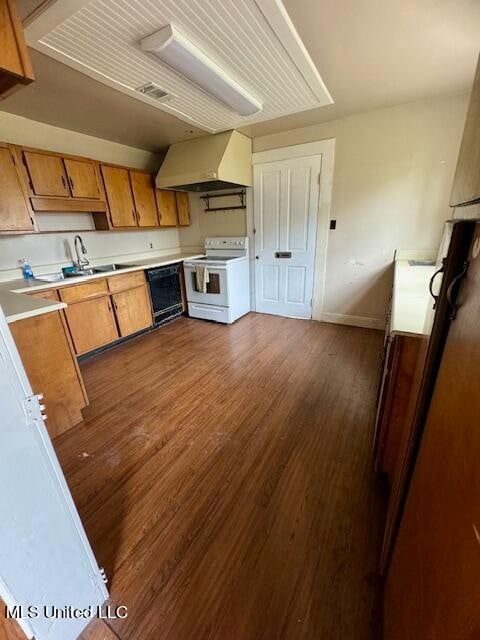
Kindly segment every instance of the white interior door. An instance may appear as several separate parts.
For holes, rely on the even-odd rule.
[[[74,640],[88,623],[89,618],[48,618],[50,607],[64,608],[68,606],[81,609],[92,607],[92,616],[109,595],[85,533],[43,421],[37,396],[34,396],[3,314],[0,307],[0,522],[0,596],[13,613],[13,607],[23,607],[23,617],[19,622],[28,637],[34,636],[36,640]],[[28,612],[26,607],[37,607]]]
[[[321,155],[314,155],[254,165],[255,282],[256,311],[293,317],[308,318],[312,317],[312,302],[314,278],[317,222],[320,182]]]

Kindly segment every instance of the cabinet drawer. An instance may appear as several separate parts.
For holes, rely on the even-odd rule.
[[[29,295],[49,300],[58,301],[59,299],[58,293],[56,289],[49,289],[47,290],[42,290],[38,291],[28,292],[28,296]]]
[[[59,290],[60,294],[60,299],[64,302],[69,303],[88,299],[98,297],[98,296],[108,294],[107,280],[103,278],[103,279],[94,280],[78,285],[66,287]]]
[[[114,276],[108,278],[108,287],[110,292],[114,293],[125,290],[140,286],[145,284],[145,276],[144,272],[140,270],[141,271],[132,272],[125,274]]]

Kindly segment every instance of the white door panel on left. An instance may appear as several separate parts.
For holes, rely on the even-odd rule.
[[[69,605],[82,610],[92,606],[92,616],[108,596],[103,579],[88,541],[43,421],[37,396],[34,396],[4,316],[0,307],[0,403],[2,414],[0,422],[0,508],[0,595],[9,607],[17,605],[38,607],[38,617],[19,620],[24,631],[39,640],[74,640],[88,623],[88,618],[47,618],[44,607],[55,607],[60,610]]]

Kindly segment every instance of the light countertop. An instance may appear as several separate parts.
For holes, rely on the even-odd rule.
[[[114,262],[132,265],[121,270],[97,273],[92,275],[69,278],[53,282],[46,282],[35,278],[28,280],[22,278],[0,282],[0,306],[5,314],[8,323],[54,311],[67,307],[65,303],[58,301],[47,300],[36,296],[26,295],[26,293],[80,284],[88,280],[107,277],[171,264],[198,257],[204,254],[186,254],[179,253],[168,255],[163,255],[137,260],[118,260]],[[91,266],[95,267],[106,262],[97,259]]]
[[[435,259],[435,255],[413,255],[406,257],[403,253],[397,252],[397,257],[394,264],[394,278],[392,298],[392,308],[390,330],[390,334],[413,335],[423,335],[428,307],[433,301],[429,292],[429,282],[435,270],[435,266],[410,266],[408,258],[424,259],[429,258]]]

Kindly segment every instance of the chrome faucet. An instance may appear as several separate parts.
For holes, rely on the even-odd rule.
[[[74,243],[77,259],[75,264],[78,270],[84,269],[89,263],[88,259],[83,256],[86,256],[87,252],[86,248],[80,235],[76,235],[74,239]]]

